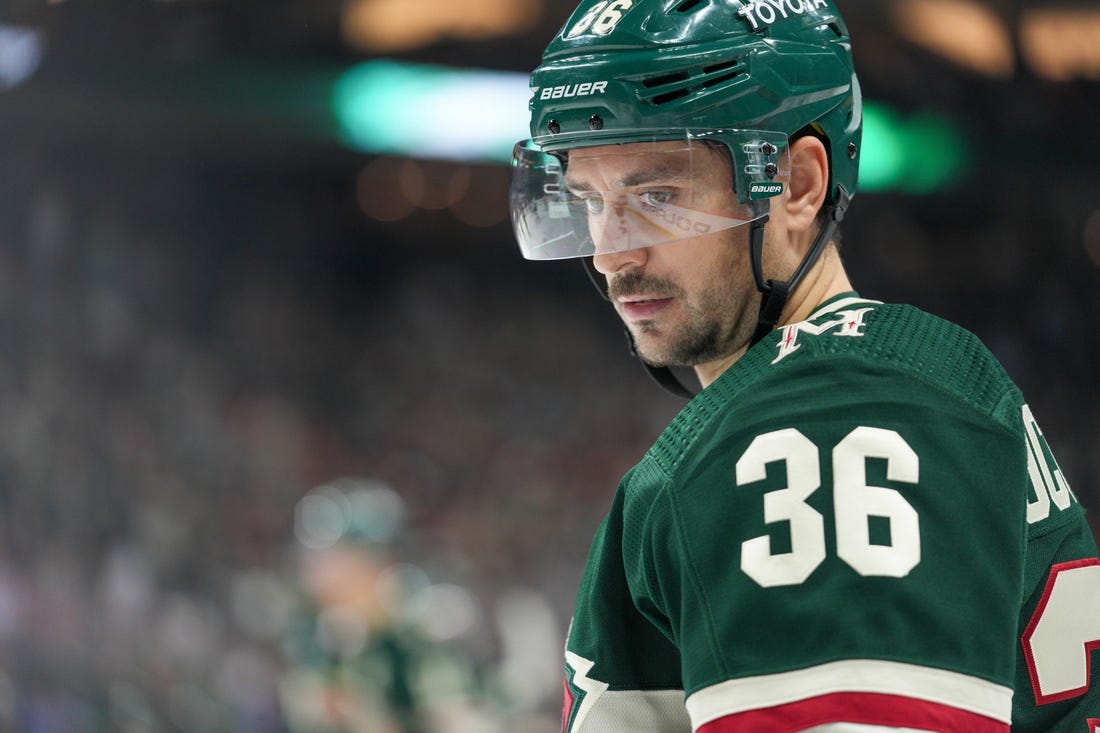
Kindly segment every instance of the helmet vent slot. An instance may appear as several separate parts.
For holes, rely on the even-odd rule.
[[[685,71],[683,72],[678,72],[657,77],[652,77],[642,80],[642,84],[647,88],[652,88],[676,83],[688,80],[691,76]]]
[[[664,87],[673,87],[667,91],[657,94],[650,99],[651,103],[658,106],[688,96],[691,89],[683,83],[690,80],[690,73],[683,71],[642,80],[642,85],[648,89]]]
[[[703,2],[701,0],[685,0],[680,3],[674,8],[675,12],[684,13],[690,12]]]
[[[660,105],[686,97],[691,93],[688,89],[682,89],[669,92],[664,94],[658,95],[651,100],[654,105]]]
[[[648,100],[655,105],[660,105],[688,97],[702,89],[707,89],[721,85],[745,73],[745,67],[741,57],[705,66],[690,72],[686,70],[641,80],[642,85],[647,89],[653,89],[653,96]]]
[[[712,87],[739,76],[743,71],[742,65],[740,59],[735,59],[729,61],[704,67],[703,72],[706,78],[702,82],[702,87]]]

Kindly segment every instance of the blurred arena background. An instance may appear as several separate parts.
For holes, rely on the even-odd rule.
[[[0,730],[39,733],[70,731],[289,733],[547,733],[558,730],[561,647],[584,554],[619,479],[678,409],[629,358],[617,318],[595,295],[577,264],[522,262],[506,219],[507,158],[513,141],[525,136],[526,75],[574,0],[3,0],[0,4]],[[1100,524],[1100,143],[1100,3],[1069,0],[839,0],[851,28],[869,112],[862,189],[844,227],[844,253],[863,295],[913,303],[968,326],[986,341],[1021,385],[1073,488]]]

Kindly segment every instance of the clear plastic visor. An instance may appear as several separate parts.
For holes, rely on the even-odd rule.
[[[764,216],[769,210],[768,199],[784,193],[788,177],[785,135],[770,132],[729,130],[700,133],[683,130],[679,138],[597,145],[545,152],[533,141],[518,142],[514,150],[510,191],[511,218],[518,243],[526,259],[543,260],[591,256],[653,246],[713,234],[738,227]]]

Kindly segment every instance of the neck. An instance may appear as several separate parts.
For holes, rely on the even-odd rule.
[[[852,290],[852,286],[845,271],[836,247],[830,243],[822,253],[820,259],[790,295],[781,315],[778,326],[783,326],[806,320],[820,304],[837,295]],[[748,351],[747,343],[731,354],[714,361],[704,364],[696,365],[694,369],[702,387],[706,388]]]
[[[806,320],[822,303],[835,296],[853,289],[842,263],[836,247],[830,243],[822,253],[820,260],[790,296],[777,326],[783,326]]]

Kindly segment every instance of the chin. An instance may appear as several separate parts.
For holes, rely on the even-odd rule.
[[[668,366],[667,350],[661,340],[653,334],[651,330],[643,327],[641,330],[630,329],[635,351],[640,359],[652,366]]]
[[[694,367],[699,361],[690,361],[675,354],[670,354],[661,350],[646,349],[638,345],[636,348],[639,358],[648,365],[654,367]]]

